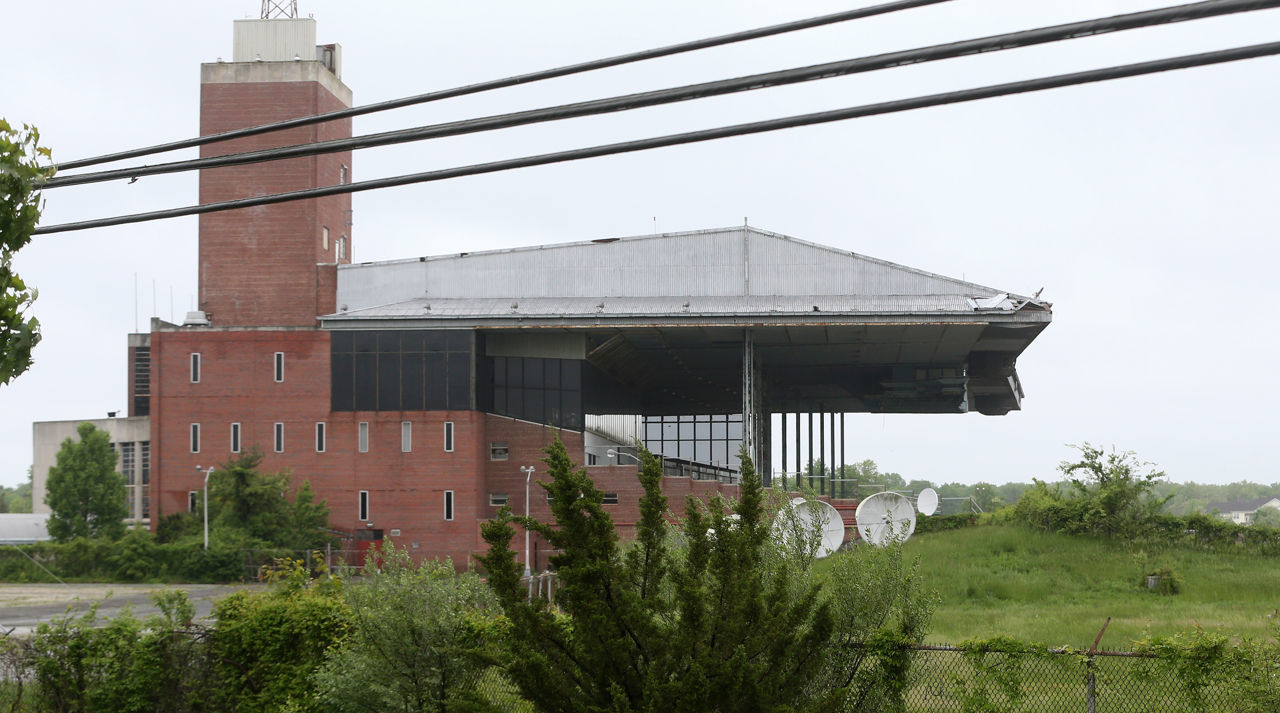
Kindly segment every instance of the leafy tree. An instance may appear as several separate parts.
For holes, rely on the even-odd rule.
[[[749,457],[743,452],[740,498],[733,503],[714,496],[708,504],[690,497],[678,534],[669,532],[659,461],[642,448],[640,516],[634,542],[622,548],[598,490],[583,468],[574,466],[558,439],[545,450],[554,525],[512,516],[506,508],[481,530],[491,549],[480,560],[511,624],[506,672],[537,711],[804,711],[875,710],[871,703],[900,700],[908,659],[901,644],[921,635],[928,609],[914,593],[895,589],[878,603],[870,592],[822,588],[811,572],[811,540],[781,546],[772,539],[765,494]],[[559,576],[555,612],[542,600],[527,601],[520,585],[521,567],[510,549],[514,521],[541,534],[558,553],[550,559]]]
[[[12,269],[12,259],[15,252],[29,242],[42,210],[41,187],[54,171],[48,167],[51,157],[49,149],[39,146],[39,132],[33,127],[25,126],[19,131],[0,117],[0,387],[30,368],[32,350],[40,340],[39,321],[33,316],[27,316],[26,312],[36,297],[36,290],[25,283]],[[40,166],[40,159],[44,159],[46,166]]]
[[[128,515],[124,477],[115,471],[117,455],[111,447],[108,434],[89,423],[82,423],[76,428],[81,441],[64,440],[48,476],[45,501],[51,510],[48,526],[49,534],[57,541],[62,542],[79,537],[105,537],[116,539],[125,533],[124,518]]]
[[[331,539],[327,531],[329,511],[324,501],[316,502],[315,495],[307,481],[297,488],[291,502],[285,496],[290,486],[291,474],[287,471],[266,474],[259,472],[263,456],[260,450],[254,449],[219,465],[210,478],[209,489],[211,532],[216,532],[218,537],[258,542],[271,546],[297,550],[321,548]],[[196,533],[202,513],[185,514],[185,522],[165,520],[166,535]]]
[[[1258,526],[1276,528],[1280,528],[1280,509],[1271,507],[1264,507],[1255,512],[1252,522],[1253,525]]]
[[[241,590],[217,601],[212,611],[217,623],[209,638],[209,654],[215,662],[213,667],[218,683],[208,690],[208,710],[248,713],[323,711],[318,699],[312,676],[323,662],[328,651],[345,637],[351,625],[351,611],[342,599],[340,582],[326,577],[316,580],[311,579],[303,562],[290,560],[282,562],[266,576],[273,586],[265,591]]]
[[[482,670],[493,663],[492,647],[499,622],[497,603],[492,591],[475,572],[458,574],[450,562],[431,560],[415,565],[407,552],[387,540],[377,558],[368,558],[361,577],[343,587],[343,597],[352,613],[350,632],[341,645],[332,649],[313,681],[325,710],[340,713],[381,713],[388,710],[409,713],[443,712],[475,696],[475,685]]]
[[[1152,516],[1160,511],[1164,503],[1152,496],[1155,485],[1166,477],[1166,473],[1153,469],[1153,464],[1138,460],[1132,451],[1106,451],[1086,443],[1073,447],[1080,451],[1080,460],[1060,463],[1059,470],[1067,479],[1076,496],[1087,504],[1085,515],[1087,529],[1104,534],[1133,534]]]

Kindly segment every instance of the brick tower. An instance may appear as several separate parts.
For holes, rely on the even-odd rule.
[[[317,315],[334,312],[336,264],[349,262],[351,251],[350,194],[201,215],[199,221],[199,306],[214,327],[315,327]],[[315,45],[316,27],[314,19],[285,18],[235,21],[233,61],[202,64],[201,135],[350,107],[353,93],[341,81],[341,53],[339,45]],[[200,204],[332,185],[351,181],[351,153],[347,152],[201,171]],[[201,157],[350,137],[351,121],[347,119],[292,129],[202,147]]]

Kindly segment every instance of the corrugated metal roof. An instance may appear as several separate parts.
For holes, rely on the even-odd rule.
[[[0,515],[0,544],[27,544],[51,540],[47,530],[48,513],[5,513]]]
[[[397,309],[412,310],[416,299],[426,299],[434,309],[487,310],[485,314],[522,311],[509,309],[510,300],[537,307],[540,314],[601,312],[605,314],[680,313],[690,300],[689,312],[700,309],[717,314],[738,311],[805,311],[813,307],[849,313],[939,311],[973,311],[973,303],[960,307],[956,300],[996,297],[1006,292],[745,226],[730,228],[431,257],[338,267],[338,304],[352,317],[371,307],[380,307],[368,316],[390,317]],[[508,309],[482,302],[507,299]],[[1011,296],[1016,307],[1026,303],[1028,298]],[[676,304],[654,303],[653,299],[677,300]],[[597,300],[583,310],[580,300]],[[460,300],[452,308],[444,300]]]

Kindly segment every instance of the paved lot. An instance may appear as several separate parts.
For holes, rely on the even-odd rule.
[[[134,584],[72,584],[66,585],[26,584],[0,584],[0,633],[11,631],[16,635],[27,633],[33,630],[37,624],[65,615],[69,612],[82,612],[95,602],[99,602],[99,616],[111,617],[128,607],[140,618],[158,612],[147,595],[152,591],[170,589],[186,590],[190,599],[195,605],[198,618],[209,616],[214,600],[237,590],[259,588],[260,584],[213,585],[200,584],[178,585]]]

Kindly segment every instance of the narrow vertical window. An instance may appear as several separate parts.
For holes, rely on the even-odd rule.
[[[412,451],[412,422],[408,421],[403,421],[401,424],[401,451],[407,453]]]
[[[190,353],[190,383],[200,383],[201,353]]]
[[[322,250],[328,252],[330,245],[330,235],[328,227],[324,226],[322,229]]]
[[[192,490],[188,492],[188,512],[194,512],[196,508],[198,501],[198,491]]]
[[[450,490],[444,490],[444,506],[443,519],[447,521],[452,521],[454,518],[454,491]]]
[[[347,237],[343,234],[336,242],[336,260],[340,262],[346,259],[347,255]]]
[[[344,185],[348,183],[349,179],[349,171],[348,166],[344,164],[340,164],[339,179],[339,184]]]
[[[241,453],[241,423],[232,423],[230,426],[230,453]]]
[[[316,422],[315,440],[316,452],[323,453],[326,449],[325,437],[326,435],[326,424],[322,422]]]
[[[369,422],[359,422],[358,427],[358,452],[365,453],[369,451]]]
[[[454,452],[454,422],[444,422],[444,452]]]
[[[275,352],[274,357],[274,382],[284,382],[284,352]]]
[[[284,424],[281,422],[275,422],[273,430],[274,452],[279,453],[284,452]]]
[[[361,521],[367,521],[369,518],[369,492],[364,490],[359,491],[358,514],[358,519]]]
[[[200,423],[192,423],[190,426],[190,453],[200,453]]]

